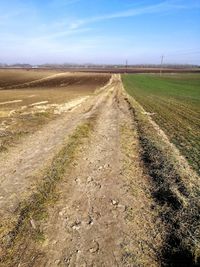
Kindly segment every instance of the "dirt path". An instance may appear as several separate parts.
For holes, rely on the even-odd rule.
[[[41,222],[40,229],[44,234],[45,238],[44,242],[37,245],[37,250],[29,253],[24,252],[18,266],[109,266],[158,266],[155,252],[162,241],[159,234],[159,222],[153,208],[154,204],[149,191],[149,178],[145,174],[139,156],[139,143],[134,120],[122,93],[122,87],[120,76],[114,75],[110,83],[95,96],[87,101],[83,105],[59,120],[51,123],[47,128],[25,141],[17,157],[10,166],[14,156],[16,156],[17,150],[12,151],[11,155],[4,159],[6,166],[1,163],[0,169],[4,171],[4,178],[1,183],[0,192],[5,191],[0,203],[2,212],[11,211],[13,206],[17,199],[21,199],[21,193],[30,188],[32,171],[37,170],[43,166],[45,161],[49,161],[67,135],[81,122],[93,114],[98,114],[91,137],[81,146],[81,150],[78,156],[74,161],[71,168],[67,170],[63,180],[58,185],[59,198],[55,205],[50,205],[48,209],[48,219]],[[26,251],[30,252],[32,248],[31,243],[26,246]]]
[[[51,160],[55,154],[59,150],[67,136],[73,132],[76,127],[98,109],[99,109],[105,96],[105,93],[101,93],[89,98],[83,103],[72,108],[67,114],[63,115],[58,119],[53,121],[47,125],[41,130],[30,136],[24,138],[23,142],[15,147],[10,149],[8,153],[1,154],[0,163],[0,216],[9,217],[17,208],[21,201],[29,196],[33,187],[39,182],[34,180]]]

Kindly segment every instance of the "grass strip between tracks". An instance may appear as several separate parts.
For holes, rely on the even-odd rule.
[[[18,266],[20,259],[23,255],[26,248],[27,244],[32,242],[36,244],[44,239],[44,236],[41,230],[40,232],[39,224],[40,220],[47,218],[47,209],[48,205],[52,205],[55,203],[58,196],[56,192],[56,185],[61,181],[65,174],[67,169],[76,158],[78,154],[81,144],[89,137],[94,124],[95,116],[89,118],[86,122],[81,125],[77,127],[73,134],[68,138],[66,143],[54,158],[49,168],[46,172],[43,179],[38,185],[36,190],[29,199],[21,203],[20,209],[20,213],[18,221],[13,230],[4,236],[3,240],[0,263],[1,266]]]

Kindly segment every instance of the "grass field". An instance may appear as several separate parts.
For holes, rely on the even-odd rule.
[[[168,136],[171,142],[173,142],[197,172],[200,173],[199,159],[200,157],[200,85],[200,74],[174,74],[172,75],[164,75],[161,77],[157,75],[123,75],[122,79],[126,90],[131,95],[143,106],[146,111],[150,113],[153,120],[157,122],[159,126],[163,129]]]

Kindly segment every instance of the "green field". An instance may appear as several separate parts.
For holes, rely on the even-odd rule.
[[[162,75],[161,77],[158,75],[143,75],[139,74],[127,75],[128,74],[122,76],[123,81],[126,91],[132,96],[141,104],[146,111],[151,113],[152,119],[162,128],[169,138],[171,142],[177,146],[181,152],[197,172],[200,173],[200,168],[199,164],[200,160],[200,74],[180,74]]]

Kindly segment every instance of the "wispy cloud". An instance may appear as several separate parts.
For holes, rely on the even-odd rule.
[[[43,35],[34,39],[37,41],[44,40],[57,39],[61,37],[65,37],[74,35],[82,33],[88,32],[92,29],[88,28],[79,28],[75,29],[68,29],[60,31],[54,32],[56,33],[52,33],[45,35]]]
[[[78,19],[71,22],[64,22],[64,19],[57,21],[52,24],[50,28],[54,31],[47,33],[35,39],[39,40],[45,40],[56,39],[71,36],[90,31],[92,30],[92,24],[97,22],[101,22],[115,19],[140,16],[148,14],[160,14],[171,11],[185,9],[194,7],[191,5],[183,5],[179,0],[179,4],[174,4],[175,1],[165,1],[155,5],[149,5],[130,9],[119,12],[112,13],[106,14],[101,15],[83,19]],[[52,4],[53,3],[61,4],[62,3],[66,5],[81,1],[82,0],[68,0],[64,1],[64,0],[57,1],[53,0]],[[49,24],[48,27],[49,29]]]
[[[98,22],[115,19],[120,18],[134,17],[137,16],[148,14],[160,14],[166,12],[184,9],[193,8],[198,8],[198,5],[190,5],[192,4],[187,5],[179,3],[175,4],[171,1],[165,1],[155,5],[144,6],[126,10],[119,12],[107,14],[104,14],[99,16],[95,16],[90,18],[82,19],[77,20],[71,23],[69,26],[71,29],[75,29],[87,24]]]
[[[1,56],[0,61],[39,62],[65,62],[73,61],[80,62],[88,61],[95,62],[122,62],[125,58],[129,58],[136,62],[142,60],[152,62],[157,58],[160,60],[160,54],[170,49],[179,49],[180,45],[184,49],[194,47],[199,49],[199,42],[198,27],[199,23],[198,10],[200,6],[199,0],[193,0],[189,1],[185,0],[146,0],[126,1],[112,0],[112,3],[118,3],[118,5],[113,4],[112,11],[107,11],[111,9],[110,1],[106,0],[102,0],[94,1],[91,9],[91,0],[73,0],[25,1],[15,0],[13,5],[12,1],[2,1],[0,13],[0,26],[1,30],[0,39],[0,46]],[[108,28],[108,23],[103,22],[115,21],[115,29],[112,22]],[[134,24],[138,27],[133,27],[134,18],[138,17]],[[191,22],[186,21],[185,13]],[[101,10],[101,14],[97,9]],[[150,31],[148,26],[151,26]]]

